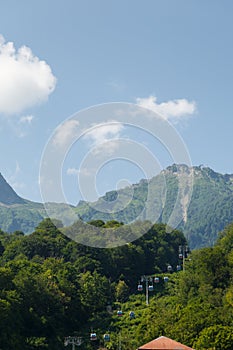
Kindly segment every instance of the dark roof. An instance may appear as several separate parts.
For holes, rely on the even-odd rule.
[[[171,339],[164,336],[162,336],[160,337],[155,339],[146,344],[139,347],[138,350],[165,350],[163,349],[170,350],[195,350],[190,347],[189,347]]]

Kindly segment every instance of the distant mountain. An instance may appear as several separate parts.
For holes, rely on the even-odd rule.
[[[192,249],[207,246],[212,246],[216,240],[218,234],[225,226],[233,221],[233,175],[224,175],[214,172],[211,168],[201,166],[189,167],[185,165],[172,165],[148,181],[143,179],[138,183],[120,190],[108,192],[94,203],[81,201],[75,209],[77,216],[86,222],[97,219],[108,221],[113,219],[126,223],[132,222],[136,219],[144,220],[149,219],[153,222],[174,223],[178,224],[177,228],[182,230],[187,238]],[[0,174],[0,229],[9,232],[19,230],[30,234],[43,218],[48,217],[43,204],[29,201],[18,196],[4,178]],[[63,204],[52,203],[54,217],[59,218],[61,213],[65,216],[69,214]],[[193,188],[191,199],[189,204],[189,191],[191,178],[193,181]]]
[[[173,215],[173,221],[177,221],[178,225],[177,228],[183,231],[189,242],[191,248],[196,248],[213,245],[216,240],[218,234],[225,226],[233,221],[233,175],[223,175],[215,172],[211,169],[207,167],[189,167],[185,165],[172,165],[148,181],[142,180],[138,183],[121,190],[108,192],[95,203],[80,202],[77,207],[77,212],[84,221],[88,221],[96,219],[101,219],[105,221],[113,219],[127,223],[131,222],[137,217],[143,220],[143,218],[158,218],[157,222],[167,223]],[[193,188],[190,202],[188,206],[188,191],[190,179],[193,179]],[[115,198],[121,198],[126,203],[130,203],[123,209],[119,211],[119,202]],[[147,199],[148,189],[151,194]]]
[[[0,172],[0,203],[7,205],[20,204],[25,204],[26,201],[17,195],[15,191],[12,188],[6,181]]]
[[[48,217],[45,207],[42,203],[33,202],[20,197],[16,193],[12,188],[0,173],[0,229],[7,232],[22,231],[27,234],[32,233],[38,225],[44,218]],[[55,218],[65,218],[69,216],[69,211],[67,215],[67,205],[60,203],[52,203],[47,205],[47,207],[50,206],[50,213],[52,212]]]
[[[20,197],[7,182],[0,173],[0,228],[5,231],[12,232],[18,230],[28,233],[32,232],[45,215],[42,204],[38,203],[31,202],[27,200]]]

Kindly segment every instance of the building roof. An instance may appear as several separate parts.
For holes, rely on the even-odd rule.
[[[138,348],[138,350],[165,350],[163,349],[170,350],[195,350],[190,347],[189,347],[171,339],[164,336],[160,336],[162,337],[157,338],[146,344]]]

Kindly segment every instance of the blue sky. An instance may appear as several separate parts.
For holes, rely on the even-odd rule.
[[[1,48],[0,55],[0,120],[1,172],[18,193],[25,198],[37,201],[41,201],[38,180],[41,159],[44,148],[54,130],[69,117],[80,110],[103,103],[116,102],[137,103],[161,112],[165,119],[172,123],[186,144],[193,165],[203,164],[223,173],[233,173],[232,153],[233,105],[233,2],[229,0],[218,1],[212,0],[180,0],[112,1],[108,0],[92,1],[87,0],[49,1],[10,0],[1,4],[0,19]],[[118,161],[106,170],[102,169],[98,176],[100,194],[116,186],[118,181],[129,176],[128,182],[136,182],[143,176],[142,172],[135,169],[131,164]],[[75,203],[79,200],[80,194],[73,191],[73,186],[77,186],[75,174],[78,167],[74,160],[78,152],[84,153],[88,146],[84,144],[73,150],[64,162],[64,183],[67,190],[68,201]],[[118,137],[120,129],[100,135],[103,139]],[[157,156],[162,167],[167,166],[169,162],[167,157],[163,158],[163,153],[159,151]],[[139,134],[134,136],[137,141],[145,142]]]

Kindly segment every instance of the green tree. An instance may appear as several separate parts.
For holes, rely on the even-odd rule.
[[[80,275],[79,281],[80,289],[80,297],[82,305],[88,313],[93,314],[98,311],[100,311],[106,308],[107,302],[109,300],[110,286],[109,282],[106,277],[100,275],[97,271],[91,272],[88,271]]]
[[[116,286],[116,300],[120,302],[124,302],[128,299],[129,295],[129,290],[130,292],[129,288],[125,282],[126,281],[120,280]]]
[[[199,335],[198,339],[194,344],[196,350],[212,350],[210,349],[217,350],[232,350],[233,348],[233,327],[229,326],[218,325],[214,325],[207,328],[204,328]]]

